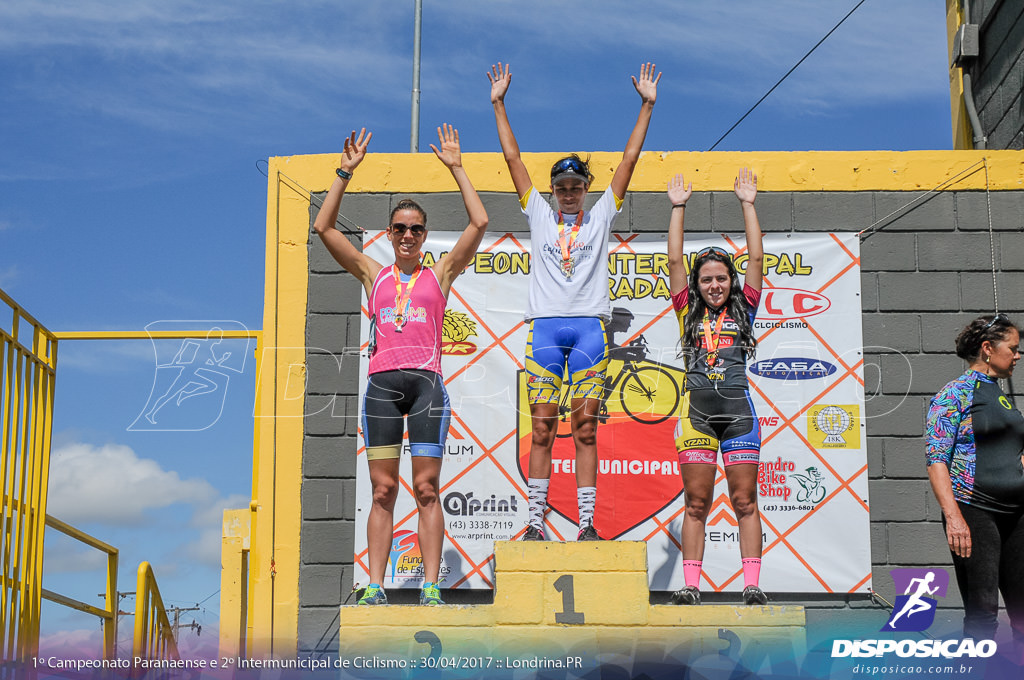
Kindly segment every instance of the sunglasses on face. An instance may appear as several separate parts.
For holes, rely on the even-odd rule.
[[[726,258],[731,258],[730,254],[721,247],[713,246],[709,246],[702,249],[696,253],[696,258],[701,258],[712,253],[715,253]]]
[[[424,234],[426,230],[425,226],[421,224],[408,225],[401,223],[395,223],[390,225],[390,229],[395,233],[400,236],[405,234],[406,230],[410,231],[412,235],[418,237]]]

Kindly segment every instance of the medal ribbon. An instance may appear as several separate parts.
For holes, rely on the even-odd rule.
[[[400,325],[404,322],[405,312],[407,307],[410,303],[410,299],[412,291],[422,270],[422,264],[417,264],[416,268],[410,278],[409,282],[403,287],[400,276],[401,272],[397,265],[392,265],[392,272],[396,287],[396,295],[395,299],[396,309],[396,316],[395,321],[396,325]]]
[[[562,212],[558,212],[559,243],[563,262],[568,262],[570,259],[570,248],[574,243],[582,223],[583,215],[582,209],[578,214],[575,222],[572,227],[568,240],[565,237],[565,224]]]
[[[724,307],[719,314],[715,324],[714,332],[712,333],[708,309],[706,309],[703,318],[703,328],[705,343],[708,349],[707,358],[708,367],[712,368],[715,364],[717,360],[719,346],[721,338],[721,332],[726,314]]]

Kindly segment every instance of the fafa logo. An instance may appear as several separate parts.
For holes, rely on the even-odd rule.
[[[807,429],[808,439],[815,448],[822,449],[860,449],[860,418],[858,405],[815,405],[807,411]]]
[[[781,357],[752,362],[749,370],[756,375],[767,378],[783,380],[805,380],[825,377],[836,372],[836,366],[828,362],[817,359],[794,357]]]
[[[442,327],[442,341],[441,350],[444,355],[464,356],[474,353],[477,349],[477,344],[468,341],[468,337],[478,337],[477,324],[467,313],[450,310],[445,311]]]
[[[918,632],[926,630],[933,623],[937,606],[936,597],[945,597],[948,589],[949,573],[942,569],[917,569],[908,568],[890,570],[895,586],[895,592],[904,594],[896,596],[892,615],[880,631]]]

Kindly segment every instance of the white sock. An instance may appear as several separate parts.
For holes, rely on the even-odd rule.
[[[589,524],[593,524],[593,519],[596,501],[596,487],[578,487],[577,491],[579,511],[579,525],[581,528]]]
[[[528,485],[529,517],[528,523],[532,526],[538,529],[543,529],[543,519],[547,506],[547,498],[550,479],[532,478],[528,478]]]

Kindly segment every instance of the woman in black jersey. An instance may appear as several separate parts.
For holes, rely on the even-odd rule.
[[[931,401],[926,423],[926,450],[929,479],[941,510],[959,588],[964,604],[964,636],[990,640],[996,632],[999,592],[1003,597],[1016,641],[1024,645],[1024,454],[1024,417],[999,386],[998,379],[1009,378],[1019,357],[1020,330],[1004,314],[976,318],[955,338],[956,354],[970,364],[964,374],[947,384]]]
[[[762,236],[754,206],[757,191],[755,174],[743,167],[733,185],[740,203],[745,227],[747,263],[742,283],[731,256],[720,247],[706,247],[695,255],[688,277],[683,249],[685,205],[692,192],[680,174],[668,183],[668,196],[672,204],[668,238],[669,274],[673,305],[679,322],[686,375],[680,417],[675,436],[684,488],[686,505],[681,538],[685,587],[672,595],[673,604],[701,604],[699,585],[704,549],[705,525],[712,503],[717,466],[717,451],[721,449],[731,502],[737,519],[744,581],[743,600],[746,604],[766,604],[767,598],[758,585],[761,560],[761,522],[757,502],[757,484],[761,432],[750,396],[745,363],[753,355],[756,344],[752,326],[761,295],[763,252]]]

